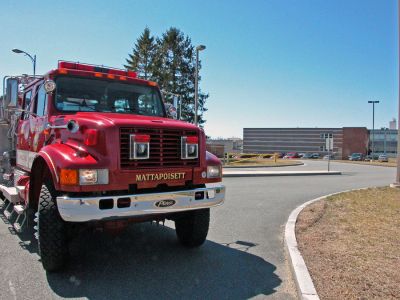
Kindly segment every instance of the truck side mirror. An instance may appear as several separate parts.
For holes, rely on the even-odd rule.
[[[8,78],[6,84],[6,96],[5,98],[4,107],[17,107],[18,103],[17,104],[18,98],[18,85],[19,83],[17,78]]]
[[[168,117],[173,119],[177,119],[177,112],[176,107],[169,103],[165,103],[165,107],[167,114]]]

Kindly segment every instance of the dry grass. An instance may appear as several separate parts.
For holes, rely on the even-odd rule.
[[[308,267],[319,295],[321,299],[400,299],[400,190],[391,188],[375,188],[340,194],[306,207],[299,216],[296,231],[299,247]]]
[[[251,158],[247,158],[249,159],[234,160],[229,161],[229,163],[224,165],[224,167],[229,166],[235,167],[238,166],[247,166],[251,167],[252,166],[264,166],[268,167],[277,166],[294,165],[299,164],[297,165],[303,164],[299,161],[295,160],[288,160],[278,159],[275,163],[273,159],[262,159],[256,158],[258,159]]]
[[[389,162],[380,162],[376,160],[374,161],[358,161],[340,160],[335,160],[338,162],[348,163],[359,164],[368,165],[381,166],[392,167],[396,167],[397,165],[396,160],[392,158],[389,158]]]

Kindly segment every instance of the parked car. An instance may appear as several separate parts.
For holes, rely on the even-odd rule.
[[[311,158],[314,159],[319,159],[320,158],[320,154],[318,153],[313,153]]]
[[[378,161],[381,162],[388,162],[388,158],[387,155],[383,154],[381,154],[380,156],[379,154]]]
[[[303,158],[305,155],[305,153],[299,153],[298,156],[299,154],[299,158]]]
[[[312,153],[305,153],[303,157],[301,158],[304,159],[311,159],[313,155]]]
[[[380,155],[375,154],[372,156],[373,155],[369,155],[365,156],[363,160],[365,161],[378,160],[379,156]]]
[[[351,161],[362,161],[363,159],[363,154],[361,153],[352,153],[349,157],[348,159]]]
[[[335,159],[333,154],[329,154],[331,155],[327,155],[323,156],[323,160],[331,160]]]
[[[287,159],[292,159],[299,158],[299,156],[297,152],[289,152],[282,158]]]

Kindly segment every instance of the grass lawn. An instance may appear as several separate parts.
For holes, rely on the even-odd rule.
[[[305,208],[299,216],[296,226],[296,233],[299,247],[321,299],[400,299],[400,189],[386,188],[375,188],[339,194],[317,202]]]

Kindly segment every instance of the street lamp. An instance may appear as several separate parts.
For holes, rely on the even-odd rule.
[[[377,104],[380,102],[378,101],[369,101],[367,102],[373,105],[373,123],[372,128],[373,126],[372,131],[372,160],[374,160],[374,133],[375,135],[374,128],[374,110],[375,104]]]
[[[397,148],[397,163],[396,182],[390,185],[394,187],[400,188],[400,127],[398,124],[397,128],[398,129]],[[400,87],[399,85],[398,96],[398,123],[399,125],[400,123]],[[398,11],[397,16],[400,16],[400,2],[398,2]],[[400,21],[398,21],[398,28],[399,30],[400,28]],[[398,45],[399,47],[400,45],[400,41],[398,38]],[[400,67],[398,63],[398,72],[400,71]],[[400,36],[400,32],[398,29],[398,35]],[[400,55],[400,49],[398,46],[399,51],[399,57]]]
[[[12,49],[12,52],[19,54],[24,54],[30,58],[33,64],[33,76],[35,76],[36,64],[36,55],[33,56],[33,57],[28,53],[19,49]]]
[[[202,45],[198,45],[196,48],[196,57],[195,76],[195,103],[194,120],[194,124],[197,125],[198,121],[198,115],[197,117],[198,107],[198,77],[199,59],[199,51],[205,50],[206,48],[206,46]]]

